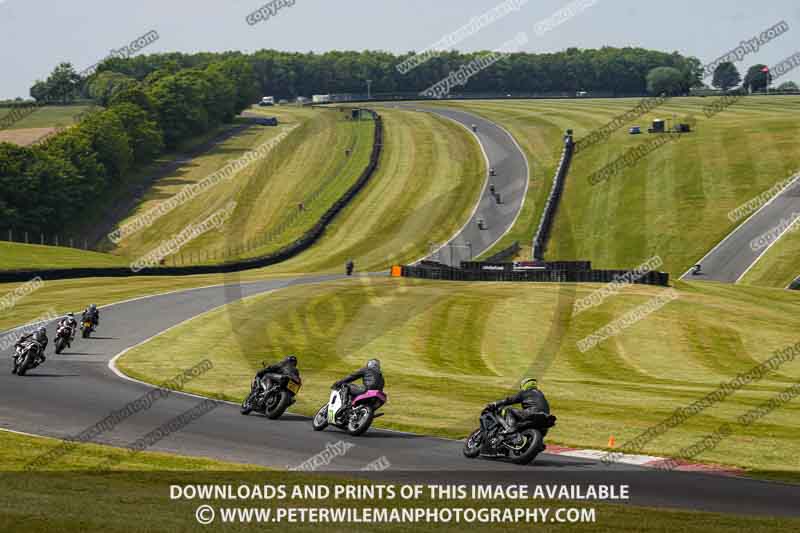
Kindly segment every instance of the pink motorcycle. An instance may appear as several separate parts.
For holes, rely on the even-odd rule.
[[[350,401],[345,400],[349,397],[348,386],[344,386],[333,389],[328,403],[322,406],[312,420],[312,426],[315,431],[324,430],[329,424],[339,428],[354,436],[359,436],[367,431],[375,418],[383,415],[385,413],[375,413],[379,408],[387,402],[387,396],[380,390],[369,390]]]

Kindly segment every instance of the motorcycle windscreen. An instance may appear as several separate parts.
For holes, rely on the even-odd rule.
[[[342,407],[343,403],[342,398],[338,390],[332,390],[328,405],[328,421],[332,424],[335,420],[336,415]]]

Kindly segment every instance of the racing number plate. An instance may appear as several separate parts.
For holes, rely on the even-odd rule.
[[[299,391],[301,387],[301,385],[300,385],[295,382],[290,380],[287,384],[287,389],[289,390],[296,395]]]

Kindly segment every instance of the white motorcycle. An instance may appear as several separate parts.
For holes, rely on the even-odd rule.
[[[369,390],[349,401],[344,400],[349,396],[347,385],[332,390],[328,403],[320,408],[312,421],[314,431],[320,431],[324,429],[330,424],[348,432],[350,435],[357,436],[361,435],[369,429],[373,420],[384,413],[375,414],[377,410],[387,401],[387,396],[380,390]]]

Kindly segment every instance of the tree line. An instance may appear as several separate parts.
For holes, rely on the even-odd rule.
[[[264,94],[286,99],[318,93],[365,93],[367,80],[371,80],[373,93],[418,93],[483,53],[442,52],[403,74],[397,67],[414,54],[397,55],[380,51],[333,51],[320,54],[261,50],[249,55],[237,52],[184,54],[172,53],[107,58],[86,78],[77,73],[68,62],[58,65],[47,79],[35,82],[30,91],[37,104],[71,102],[78,98],[92,99],[98,110],[85,116],[78,124],[31,148],[0,143],[0,226],[34,231],[59,232],[112,188],[118,187],[131,170],[152,162],[162,151],[174,149],[180,142],[226,123]],[[472,77],[463,91],[495,93],[568,93],[600,91],[612,95],[638,95],[651,91],[685,94],[701,83],[702,65],[696,58],[646,49],[605,47],[593,50],[571,48],[561,52],[540,54],[514,53]],[[654,87],[648,76],[655,70],[668,69],[668,88]]]
[[[231,121],[257,97],[256,77],[251,64],[243,58],[227,58],[193,68],[158,68],[140,79],[109,70],[96,73],[86,79],[76,78],[70,64],[60,64],[46,82],[37,82],[31,92],[40,101],[65,103],[85,93],[98,103],[93,112],[84,114],[77,124],[33,146],[25,147],[0,142],[0,228],[58,233],[92,207],[106,192],[119,186],[132,171],[150,163],[163,152],[175,148],[179,143]]]

